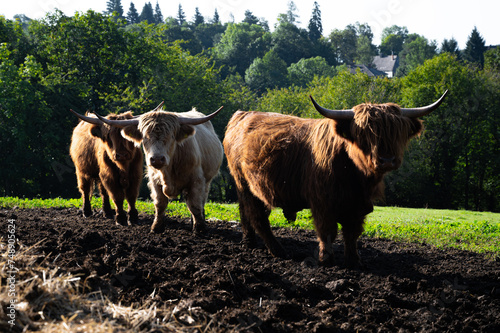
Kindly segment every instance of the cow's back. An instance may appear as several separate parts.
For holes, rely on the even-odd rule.
[[[70,150],[70,154],[77,171],[90,177],[97,178],[99,175],[99,168],[97,158],[99,147],[99,142],[90,132],[92,125],[82,120],[75,128],[72,135]]]
[[[307,186],[302,182],[310,166],[311,154],[308,146],[304,142],[311,124],[310,120],[273,113],[251,112],[238,111],[233,116],[228,124],[224,142],[224,146],[230,170],[239,188],[248,187],[254,195],[271,207],[280,207],[297,211],[308,206],[306,195]]]

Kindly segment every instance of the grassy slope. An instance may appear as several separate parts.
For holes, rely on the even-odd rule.
[[[380,237],[405,242],[427,243],[439,247],[452,247],[482,253],[487,253],[495,257],[500,257],[500,213],[425,209],[416,209],[392,207],[376,207],[374,212],[367,217],[364,236],[373,237]],[[80,207],[82,201],[78,199],[23,199],[8,197],[0,197],[0,207],[10,208],[16,206],[20,208],[63,207]],[[239,220],[238,205],[232,204],[208,203],[205,208],[207,219],[233,220]],[[284,218],[279,209],[274,209],[270,218],[272,226],[289,227],[313,229],[311,214],[309,210],[299,212],[297,220],[293,223],[288,223]],[[189,213],[184,202],[171,202],[168,209],[168,215],[188,217]],[[154,214],[154,205],[150,202],[139,201],[137,205],[138,210],[150,214]],[[93,198],[93,207],[100,207],[101,203],[99,199]]]

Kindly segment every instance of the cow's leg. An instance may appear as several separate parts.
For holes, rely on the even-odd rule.
[[[240,218],[240,222],[242,229],[243,234],[242,241],[243,244],[249,247],[255,247],[256,243],[255,230],[252,225],[250,220],[250,216],[248,216],[247,209],[246,204],[247,206],[247,196],[249,195],[254,196],[248,191],[241,190],[237,190],[239,206]]]
[[[361,266],[359,254],[357,248],[357,242],[359,237],[362,233],[364,229],[363,227],[364,221],[364,217],[354,219],[342,225],[342,230],[344,241],[344,249],[345,263],[348,268],[358,268]]]
[[[82,212],[84,217],[88,217],[92,215],[91,203],[91,197],[93,184],[93,180],[78,173],[77,172],[78,176],[78,187],[80,192],[82,196],[82,201],[83,203],[82,208]]]
[[[207,192],[205,180],[199,178],[193,181],[193,185],[189,192],[186,195],[186,204],[188,208],[192,215],[193,227],[193,232],[196,234],[201,234],[205,231],[206,227],[204,208]]]
[[[138,212],[135,205],[136,205],[137,195],[134,190],[132,193],[128,192],[126,194],[126,199],[128,203],[129,208],[128,209],[128,225],[130,225],[137,224],[138,220]]]
[[[246,228],[248,228],[248,220],[253,228],[263,240],[266,246],[272,255],[278,257],[286,258],[287,256],[285,251],[281,245],[274,236],[270,227],[269,216],[271,211],[261,200],[256,197],[247,189],[240,194],[240,215],[243,210],[242,221],[242,227],[245,233],[245,229],[244,224],[247,224]],[[245,241],[245,234],[244,238]]]
[[[128,225],[137,224],[138,220],[138,212],[136,208],[136,202],[139,192],[142,179],[142,173],[139,171],[137,175],[130,175],[130,185],[126,191],[126,199],[128,203],[129,208],[128,209]],[[142,164],[141,167],[142,169]]]
[[[103,211],[106,218],[113,218],[114,212],[110,205],[109,196],[108,192],[102,183],[103,182],[99,182],[99,189],[102,200],[102,211]]]
[[[118,191],[114,192],[110,192],[111,194],[111,199],[112,199],[115,206],[116,215],[115,216],[115,223],[118,225],[126,225],[127,223],[127,215],[124,209],[123,208],[124,199],[125,195],[122,191]]]
[[[162,185],[154,182],[151,179],[148,184],[150,188],[151,192],[151,196],[154,202],[155,206],[155,216],[154,221],[151,227],[151,232],[160,233],[164,231],[165,227],[164,213],[168,205],[168,198],[164,194],[162,189]]]
[[[329,266],[333,266],[334,260],[333,243],[336,237],[338,231],[338,227],[337,223],[331,220],[323,219],[317,220],[315,217],[314,221],[319,243],[318,262],[320,265]]]

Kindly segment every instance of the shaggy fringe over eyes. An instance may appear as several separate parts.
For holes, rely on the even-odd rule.
[[[351,129],[353,136],[362,140],[363,143],[370,147],[376,147],[380,151],[392,152],[396,150],[405,148],[409,138],[420,132],[415,126],[414,120],[407,117],[402,116],[400,107],[396,104],[391,103],[381,104],[374,104],[366,103],[355,106],[353,110],[355,114]]]
[[[155,133],[159,137],[164,137],[168,135],[168,134],[172,135],[177,132],[180,126],[176,116],[162,111],[158,111],[154,112],[151,112],[142,117],[139,127],[139,130],[143,133]],[[158,126],[159,123],[162,126]]]
[[[358,105],[353,108],[355,115],[351,125],[351,134],[357,142],[361,143],[365,147],[371,147],[370,153],[377,153],[377,151],[396,152],[404,149],[410,138],[421,132],[422,124],[420,120],[415,120],[402,116],[401,110],[399,106],[393,103],[379,104],[374,104],[366,103]],[[345,139],[340,136],[335,130],[336,122],[330,119],[323,119],[314,124],[309,136],[309,140],[316,164],[322,169],[327,170],[329,169],[337,153],[347,144]],[[345,149],[351,151],[350,147],[345,146]]]

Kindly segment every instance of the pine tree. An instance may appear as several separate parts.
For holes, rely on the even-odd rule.
[[[479,64],[481,68],[484,66],[484,53],[486,50],[485,41],[479,33],[475,26],[466,44],[466,47],[464,51],[464,59],[470,62]]]
[[[253,14],[250,10],[246,10],[244,14],[245,16],[245,17],[242,22],[243,22],[247,23],[251,25],[253,24],[257,24],[259,23],[259,19],[254,15]]]
[[[442,43],[440,53],[450,53],[457,56],[459,59],[460,57],[460,51],[458,47],[458,42],[453,38],[449,39],[451,40],[444,39],[444,40]]]
[[[131,1],[129,10],[127,14],[127,20],[129,24],[135,24],[140,23],[139,15],[136,9],[134,4]]]
[[[123,8],[121,4],[121,0],[109,0],[108,2],[107,0],[107,5],[105,13],[111,15],[114,13],[112,12],[117,12],[118,16],[119,17],[123,17],[123,12],[124,14]]]
[[[193,20],[194,25],[197,26],[204,23],[204,18],[201,14],[198,7],[196,7],[195,10],[195,14]]]
[[[179,25],[184,25],[182,24],[186,21],[186,17],[181,5],[180,3],[178,9],[177,20]]]
[[[322,29],[321,12],[318,4],[315,0],[312,15],[312,16],[309,22],[308,28],[309,30],[309,38],[314,41],[318,40],[322,35],[323,27]]]
[[[154,15],[152,6],[150,2],[146,3],[145,4],[139,17],[139,18],[141,22],[146,21],[151,24],[151,23],[155,23]]]
[[[297,8],[294,2],[293,1],[289,1],[288,6],[288,10],[286,14],[287,22],[292,24],[296,24],[297,25],[301,23],[302,22],[298,21],[299,16],[300,15],[296,14],[297,10]]]
[[[163,23],[163,16],[161,12],[161,10],[159,6],[158,1],[157,2],[155,7],[154,16],[155,23],[160,24],[158,23]]]
[[[219,24],[220,22],[220,17],[216,8],[214,14],[212,21],[211,20],[212,24]]]

